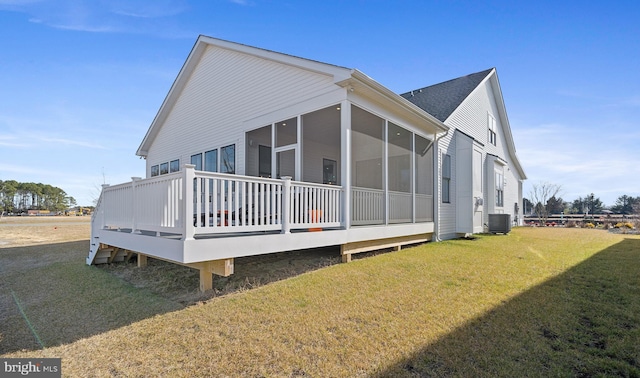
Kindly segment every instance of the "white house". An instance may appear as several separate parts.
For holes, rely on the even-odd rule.
[[[449,132],[438,142],[440,178],[440,196],[438,218],[438,236],[443,239],[449,239],[461,234],[481,233],[489,222],[489,214],[509,214],[513,223],[520,226],[523,222],[522,203],[522,183],[526,176],[517,156],[496,71],[494,68],[409,92],[401,95],[435,117],[449,127]]]
[[[212,273],[225,276],[233,273],[233,258],[340,244],[344,262],[354,253],[444,238],[481,231],[490,211],[517,215],[516,205],[522,201],[521,180],[526,178],[517,160],[495,70],[490,70],[399,96],[359,71],[208,37],[199,37],[136,153],[146,159],[146,177],[122,184],[104,187],[92,220],[91,248],[86,264],[119,261],[138,253],[138,265],[145,264],[148,256],[200,269],[201,290],[212,288]],[[459,95],[445,110],[429,107],[428,103],[440,97],[439,92]]]

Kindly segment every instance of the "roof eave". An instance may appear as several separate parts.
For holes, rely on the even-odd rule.
[[[487,76],[491,79],[495,81],[494,89],[496,93],[498,101],[498,109],[502,118],[507,126],[502,128],[506,134],[506,138],[508,143],[508,148],[512,156],[511,157],[514,164],[520,175],[522,180],[526,180],[527,178],[526,174],[517,156],[515,144],[511,130],[510,124],[508,118],[506,111],[506,107],[500,85],[496,70],[494,69],[490,75]]]
[[[365,88],[373,91],[381,95],[386,99],[408,111],[414,115],[430,123],[437,131],[437,133],[443,133],[448,131],[449,127],[439,120],[416,105],[407,100],[371,78],[362,72],[356,69],[351,71],[351,77],[348,79],[335,84],[345,87],[351,86]]]

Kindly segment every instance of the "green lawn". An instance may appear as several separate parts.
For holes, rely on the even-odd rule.
[[[13,357],[42,356],[63,358],[63,374],[73,376],[312,376],[316,377],[343,376],[488,376],[640,376],[640,236],[613,235],[601,230],[538,228],[516,228],[509,236],[482,236],[475,240],[457,240],[425,245],[327,267],[253,289],[215,298],[203,303],[176,310],[170,302],[145,289],[137,289],[100,269],[76,266],[69,277],[79,289],[74,292],[49,294],[86,306],[85,314],[119,320],[99,322],[104,328],[92,332],[78,325],[77,335],[45,339],[60,340],[64,345],[4,354]],[[46,334],[48,316],[29,301],[29,292],[19,289],[33,326]],[[50,316],[59,317],[66,305],[48,302]],[[59,275],[54,267],[39,274]],[[109,298],[130,298],[126,301],[111,303]]]

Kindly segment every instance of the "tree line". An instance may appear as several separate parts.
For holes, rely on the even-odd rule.
[[[625,215],[640,214],[640,196],[636,197],[627,195],[623,195],[618,197],[614,205],[607,208],[601,200],[593,192],[581,198],[581,196],[571,202],[563,200],[560,195],[561,189],[560,185],[548,183],[539,183],[533,185],[528,198],[524,199],[525,214],[535,213],[542,222],[547,219],[550,214],[583,214],[588,215],[597,214],[601,214],[606,212]]]
[[[3,212],[12,213],[21,213],[30,210],[47,210],[56,212],[63,211],[72,206],[76,206],[76,200],[72,197],[67,195],[65,191],[60,188],[51,185],[39,183],[23,183],[12,180],[8,180],[4,181],[0,180],[0,207]]]

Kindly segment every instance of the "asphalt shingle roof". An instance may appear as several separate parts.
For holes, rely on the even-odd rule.
[[[467,75],[444,82],[409,92],[400,95],[435,117],[443,123],[451,114],[469,95],[493,69],[489,69],[483,71]]]

